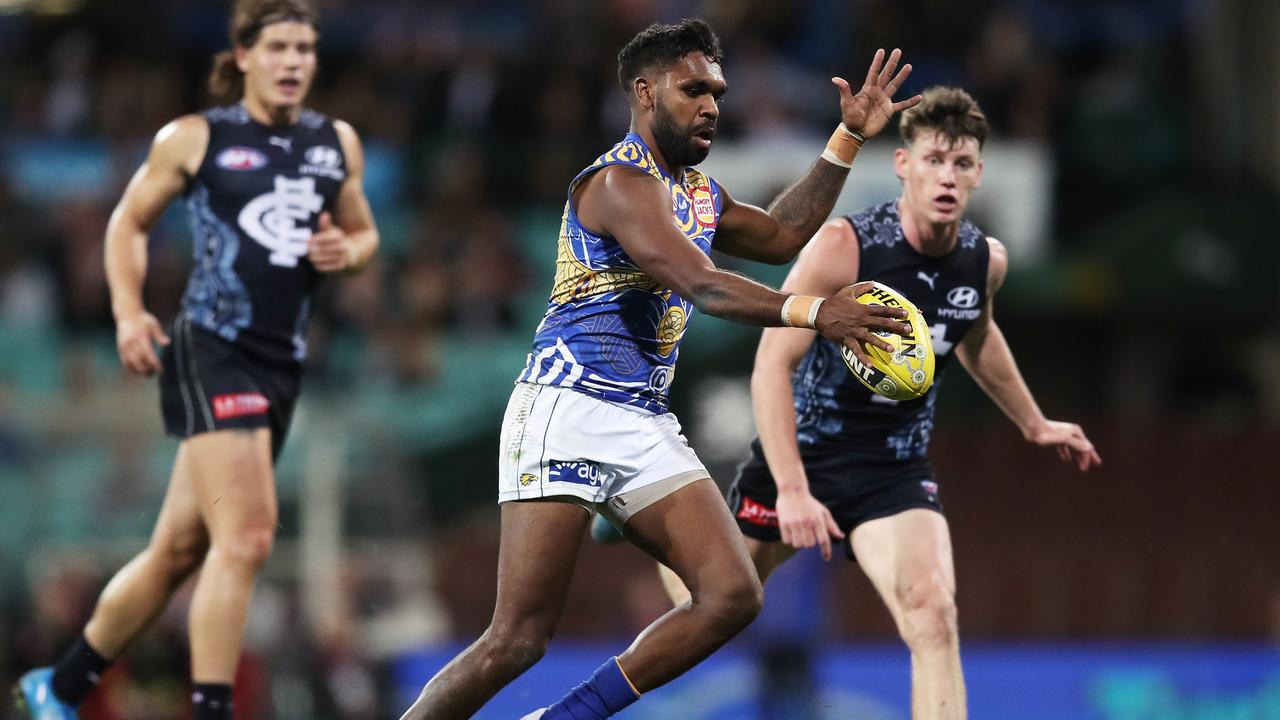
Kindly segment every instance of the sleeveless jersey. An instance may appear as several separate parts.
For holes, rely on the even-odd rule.
[[[526,366],[516,381],[565,387],[608,401],[656,413],[668,412],[669,394],[680,343],[693,309],[690,303],[649,276],[633,262],[615,238],[595,234],[581,224],[573,204],[573,189],[588,175],[611,165],[625,165],[637,168],[664,183],[671,193],[673,218],[691,242],[709,255],[722,207],[720,188],[712,179],[693,169],[686,169],[683,179],[672,178],[662,170],[639,135],[630,134],[577,176],[570,185],[559,235],[556,274],[546,314],[538,327]]]
[[[208,149],[186,192],[194,245],[194,265],[182,302],[182,315],[191,323],[268,360],[284,362],[301,361],[305,356],[304,334],[310,298],[321,277],[306,256],[308,239],[318,226],[320,213],[332,210],[346,175],[345,156],[331,119],[305,109],[297,123],[289,126],[266,126],[254,120],[242,104],[204,111],[210,130]]]
[[[845,217],[856,231],[860,249],[858,281],[877,280],[904,294],[920,309],[930,327],[936,359],[935,382],[923,397],[909,401],[896,402],[874,394],[852,376],[834,342],[819,336],[792,376],[799,444],[836,449],[872,463],[926,459],[937,393],[954,346],[960,342],[984,308],[987,292],[989,245],[983,232],[967,220],[961,222],[955,247],[945,256],[929,257],[916,252],[904,238],[896,200]]]

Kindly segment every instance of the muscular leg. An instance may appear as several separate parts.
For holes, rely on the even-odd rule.
[[[767,542],[744,536],[745,545],[762,585],[776,569],[797,552],[795,548],[783,542]],[[674,605],[680,605],[690,601],[691,595],[678,575],[668,567],[660,563],[658,567],[661,580],[665,590]]]
[[[490,626],[482,636],[429,680],[415,703],[403,715],[401,720],[460,720],[471,717],[495,694],[541,658],[562,614],[582,538],[591,516],[580,506],[567,501],[510,501],[501,506],[501,530],[496,607]]]
[[[148,546],[117,573],[103,590],[85,631],[85,636],[91,647],[108,659],[115,660],[163,609],[176,589],[202,563],[209,544],[209,538],[200,516],[190,464],[190,456],[184,443],[179,448],[164,501]]]
[[[930,510],[914,509],[890,517],[873,520],[858,526],[853,532],[852,543],[858,561],[892,613],[900,633],[912,653],[912,717],[918,720],[963,720],[967,715],[965,690],[960,660],[955,593],[955,579],[948,526],[943,516]]]
[[[643,693],[665,684],[697,664],[743,629],[761,611],[762,589],[738,529],[715,485],[708,480],[693,482],[636,514],[623,529],[629,540],[663,564],[669,566],[690,590],[691,600],[677,606],[650,625],[618,659],[619,664],[635,688]]]
[[[226,430],[194,436],[184,443],[195,482],[197,501],[210,537],[210,547],[194,592],[190,614],[190,629],[193,682],[208,684],[231,684],[238,664],[247,614],[256,575],[272,549],[277,519],[277,506],[269,429],[260,428],[251,430]]]

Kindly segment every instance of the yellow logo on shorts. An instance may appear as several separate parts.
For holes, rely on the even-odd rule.
[[[520,476],[519,481],[522,486],[528,486],[538,481],[539,479],[537,475],[525,473]]]

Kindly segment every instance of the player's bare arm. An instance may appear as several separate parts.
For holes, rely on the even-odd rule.
[[[346,122],[333,121],[346,159],[347,175],[340,190],[332,218],[327,212],[321,215],[317,231],[308,239],[308,258],[316,269],[322,272],[358,271],[368,263],[378,248],[379,237],[363,186],[364,157],[361,143],[355,130]]]
[[[993,317],[993,301],[1007,274],[1008,261],[1007,250],[998,240],[989,237],[990,255],[987,299],[982,314],[956,349],[957,357],[979,386],[1019,429],[1027,440],[1038,445],[1055,448],[1063,462],[1074,462],[1080,471],[1087,471],[1090,467],[1101,464],[1101,458],[1078,424],[1052,420],[1045,418],[1019,371],[1007,342]]]
[[[843,162],[825,152],[803,176],[779,195],[766,210],[748,204],[735,202],[723,188],[724,206],[717,235],[716,248],[728,254],[753,260],[778,264],[790,262],[830,214],[848,175],[852,154]],[[892,99],[911,71],[910,63],[898,70],[902,51],[894,49],[886,61],[884,50],[877,50],[859,92],[853,94],[847,81],[838,77],[831,78],[839,90],[842,125],[832,142],[845,141],[854,155],[862,143],[880,133],[895,113],[913,107],[921,100],[919,95],[895,103]]]
[[[168,344],[169,340],[155,317],[144,308],[142,294],[147,267],[147,235],[168,204],[180,193],[199,168],[209,140],[209,129],[205,120],[197,115],[188,115],[172,121],[157,133],[146,160],[133,176],[112,214],[106,231],[105,266],[117,328],[117,347],[122,364],[132,373],[149,376],[160,372],[160,363],[152,343]]]
[[[831,558],[831,539],[844,537],[828,509],[811,494],[798,447],[791,376],[816,339],[815,332],[802,328],[770,328],[763,332],[756,356],[751,381],[752,397],[757,430],[767,464],[778,490],[776,509],[783,542],[800,549],[818,546],[825,561]],[[846,220],[838,219],[826,222],[801,253],[783,285],[783,292],[824,296],[834,295],[858,274],[858,240],[852,227]]]
[[[704,313],[747,324],[769,327],[782,325],[781,312],[788,296],[735,273],[719,269],[677,227],[670,211],[671,196],[661,182],[639,170],[618,166],[606,168],[585,179],[575,195],[579,217],[585,226],[616,238],[632,260],[654,280],[686,298]],[[909,326],[896,320],[906,315],[894,308],[862,305],[843,293],[821,303],[815,321],[816,329],[836,341],[860,348],[863,342],[888,345],[872,333],[878,329],[907,335]]]

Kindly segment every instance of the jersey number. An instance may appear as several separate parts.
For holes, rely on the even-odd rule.
[[[935,323],[930,326],[930,330],[931,340],[935,355],[947,355],[955,344],[945,339],[947,327],[946,323]],[[872,402],[880,404],[895,405],[900,401],[890,399],[872,392]]]

